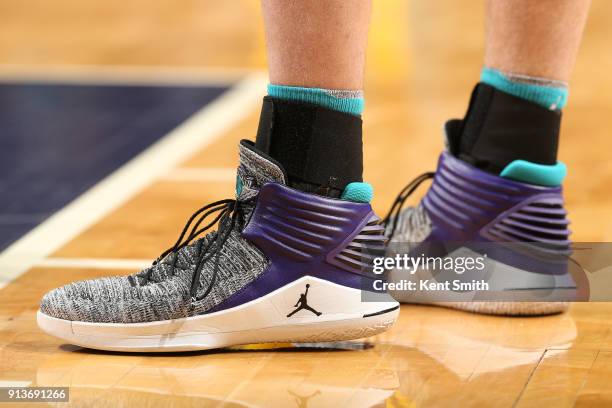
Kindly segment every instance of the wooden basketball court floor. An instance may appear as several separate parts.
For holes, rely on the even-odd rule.
[[[363,406],[571,406],[612,405],[612,304],[574,304],[568,313],[540,318],[513,318],[482,316],[434,307],[403,305],[399,322],[387,333],[361,341],[321,345],[276,344],[239,347],[227,350],[161,355],[117,354],[80,349],[43,334],[34,323],[38,302],[45,291],[74,280],[131,272],[159,254],[174,240],[185,219],[205,202],[232,197],[238,139],[253,137],[266,80],[263,36],[257,1],[175,1],[83,2],[75,0],[0,2],[0,80],[113,82],[158,81],[232,84],[232,88],[166,137],[27,234],[0,255],[0,385],[70,386],[71,406],[277,406],[288,407]],[[382,214],[400,188],[414,176],[433,167],[442,145],[441,124],[449,117],[462,115],[482,62],[482,1],[384,1],[375,2],[367,66],[365,128],[366,179],[375,186],[375,208]],[[595,0],[571,87],[570,103],[565,111],[560,156],[570,169],[565,187],[575,241],[606,241],[612,239],[612,163],[610,156],[612,120],[612,54],[610,50],[612,2]]]

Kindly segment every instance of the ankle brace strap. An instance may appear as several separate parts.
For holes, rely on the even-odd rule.
[[[287,101],[268,96],[264,98],[255,147],[265,152],[283,165],[289,177],[289,185],[301,189],[338,197],[348,183],[362,181],[363,164],[362,145],[362,122],[360,117],[332,110],[316,105],[292,101]]]

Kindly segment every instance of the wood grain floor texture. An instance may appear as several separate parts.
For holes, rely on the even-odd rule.
[[[574,304],[568,313],[540,318],[512,318],[481,316],[442,308],[403,305],[400,320],[389,332],[367,340],[321,346],[285,344],[247,346],[218,351],[169,355],[144,355],[95,352],[68,345],[39,332],[34,319],[39,300],[46,291],[71,281],[107,275],[130,273],[131,269],[104,269],[84,266],[64,268],[39,266],[31,269],[0,291],[0,385],[23,380],[37,386],[71,386],[71,403],[57,406],[225,406],[267,406],[290,407],[367,406],[409,407],[434,406],[612,406],[612,303]],[[400,188],[418,174],[433,168],[442,146],[441,126],[446,119],[462,115],[482,63],[483,2],[474,0],[398,1],[375,1],[368,55],[364,123],[366,180],[375,185],[375,210],[384,212]],[[212,0],[103,2],[21,0],[0,0],[0,74],[5,70],[59,70],[90,65],[232,71],[247,72],[266,68],[259,3],[253,0],[222,2]],[[50,259],[95,259],[134,260],[154,258],[175,239],[186,218],[203,203],[232,196],[238,140],[254,136],[259,108],[254,105],[251,113],[213,143],[92,226],[51,255]],[[570,167],[565,189],[575,241],[610,241],[612,237],[612,163],[610,159],[612,119],[612,54],[608,45],[612,34],[612,2],[595,0],[571,87],[569,104],[564,113],[560,158]]]

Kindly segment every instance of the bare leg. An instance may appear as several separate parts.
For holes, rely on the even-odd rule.
[[[262,5],[265,25],[270,81],[273,84],[334,89],[361,89],[363,84],[363,75],[371,6],[371,0],[262,0]]]
[[[281,163],[288,175],[289,185],[300,190],[338,198],[365,200],[371,200],[371,188],[362,181],[363,164],[361,115],[364,104],[362,88],[367,40],[372,0],[262,0],[270,80],[268,95],[264,100],[255,146]],[[344,190],[350,183],[360,183],[356,190]]]
[[[485,66],[506,72],[558,80],[567,82],[573,69],[590,5],[590,0],[487,0]]]
[[[503,92],[504,94],[484,89],[479,90],[472,102],[481,111],[487,112],[484,118],[468,114],[466,121],[472,129],[472,142],[462,144],[462,154],[477,157],[476,161],[493,163],[486,169],[495,173],[499,170],[509,170],[501,173],[502,177],[533,184],[556,187],[562,183],[565,171],[557,160],[557,150],[561,117],[560,111],[567,101],[567,83],[573,70],[591,0],[487,0],[485,67],[481,81]],[[475,312],[510,315],[540,315],[561,312],[567,308],[567,303],[559,302],[470,302],[446,304],[452,307]],[[523,160],[543,166],[537,169],[514,172],[506,165],[515,164]],[[563,239],[569,239],[569,232],[561,229],[558,233]],[[529,227],[533,231],[538,229],[538,224]]]

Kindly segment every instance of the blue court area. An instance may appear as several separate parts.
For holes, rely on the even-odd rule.
[[[0,251],[6,247],[176,127],[226,90],[224,86],[156,86],[90,85],[28,83],[0,83]]]

